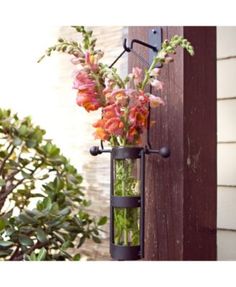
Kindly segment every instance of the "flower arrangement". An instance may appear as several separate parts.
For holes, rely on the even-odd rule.
[[[72,55],[71,61],[77,67],[74,73],[73,88],[77,90],[77,94],[76,101],[77,105],[90,112],[101,109],[101,118],[96,121],[93,125],[95,138],[107,142],[113,147],[131,147],[140,145],[142,142],[142,135],[147,126],[149,113],[149,107],[156,108],[164,104],[163,99],[155,94],[157,91],[161,91],[164,85],[160,78],[161,68],[157,68],[157,64],[165,65],[175,60],[173,56],[179,46],[186,50],[190,55],[194,55],[194,50],[190,42],[181,36],[175,35],[169,40],[164,41],[161,48],[156,55],[148,69],[144,70],[138,67],[134,67],[129,75],[124,79],[122,79],[115,68],[102,63],[103,52],[96,48],[96,40],[93,36],[93,31],[87,31],[83,26],[71,26],[82,35],[82,41],[79,43],[74,41],[70,41],[60,38],[55,45],[47,49],[46,54],[38,61],[40,62],[45,56],[49,56],[55,51],[66,53]],[[140,244],[140,231],[139,221],[140,211],[136,208],[115,208],[114,215],[115,234],[114,243],[118,245],[129,246],[136,246]],[[116,159],[114,177],[114,196],[136,196],[140,195],[140,183],[137,174],[137,168],[135,159]],[[147,92],[147,87],[152,85],[154,93]]]
[[[175,59],[171,55],[176,53],[176,48],[180,46],[188,51],[191,56],[195,53],[190,42],[178,35],[173,36],[170,41],[166,40],[163,42],[162,47],[156,56],[148,69],[144,71],[138,67],[134,67],[131,73],[124,79],[121,79],[116,69],[102,63],[103,51],[96,49],[96,39],[92,36],[94,32],[86,30],[83,26],[71,26],[78,32],[82,34],[82,42],[69,41],[59,38],[57,44],[47,49],[46,55],[49,56],[55,51],[69,54],[73,56],[71,60],[76,67],[74,74],[73,88],[77,90],[76,102],[78,106],[82,107],[89,112],[101,109],[102,118],[93,124],[95,128],[94,138],[109,142],[111,146],[133,146],[141,143],[141,137],[147,125],[148,111],[148,105],[152,108],[156,108],[165,103],[159,96],[145,92],[147,86],[152,85],[154,92],[163,89],[163,82],[159,79],[161,68],[156,68],[157,64],[167,64]],[[45,57],[43,56],[38,62],[39,62]]]

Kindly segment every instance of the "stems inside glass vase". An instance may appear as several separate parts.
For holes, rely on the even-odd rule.
[[[120,245],[128,246],[132,246],[139,245],[140,240],[139,236],[140,232],[139,220],[140,214],[140,208],[115,208],[114,213],[115,244]],[[140,160],[128,159],[120,159],[115,161],[114,186],[114,196],[140,196],[139,185],[139,177],[136,173],[140,170],[136,167]]]

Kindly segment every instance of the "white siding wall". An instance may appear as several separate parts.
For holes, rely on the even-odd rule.
[[[236,84],[236,27],[217,27],[217,95],[217,109],[218,115],[217,119],[218,123],[217,133],[218,147],[218,220],[217,224],[218,228],[218,260],[236,260]]]

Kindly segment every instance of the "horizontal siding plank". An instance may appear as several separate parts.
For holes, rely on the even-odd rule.
[[[236,27],[217,27],[217,95],[218,99],[217,104],[217,139],[218,143],[217,147],[218,163],[218,185],[217,192],[218,198],[217,203],[217,227],[221,229],[217,233],[217,253],[218,260],[236,260],[236,177],[236,128],[235,124],[236,120],[236,91],[235,82],[236,60]]]
[[[224,261],[229,260],[236,260],[236,232],[228,231],[224,231],[218,230],[217,235],[217,259],[220,260]]]
[[[218,113],[217,122],[217,140],[220,141],[224,142],[229,141],[231,142],[236,141],[236,99],[231,100],[223,101],[218,101],[217,104],[217,115]]]
[[[217,226],[218,228],[231,229],[235,229],[236,232],[236,207],[235,209],[236,203],[236,187],[218,187],[217,193],[218,197],[217,212],[218,212],[217,221]]]
[[[236,185],[236,144],[218,144],[217,147],[217,153],[218,159],[217,157],[217,162],[218,168],[217,166],[218,172],[218,185]]]
[[[232,55],[236,55],[236,27],[217,27],[217,58],[230,56]]]
[[[217,97],[220,98],[231,97],[235,97],[236,95],[235,79],[236,67],[236,59],[229,59],[231,60],[217,61]]]

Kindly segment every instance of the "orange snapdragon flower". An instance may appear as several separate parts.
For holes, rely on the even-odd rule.
[[[96,129],[95,133],[95,137],[102,140],[110,138],[112,136],[122,136],[124,133],[124,124],[121,119],[122,113],[123,112],[119,109],[121,108],[115,104],[113,104],[103,108],[103,117],[95,123],[93,125]]]
[[[146,127],[148,112],[147,106],[146,108],[145,106],[142,107],[135,106],[131,108],[129,112],[129,122],[130,122],[132,126],[139,127]]]

